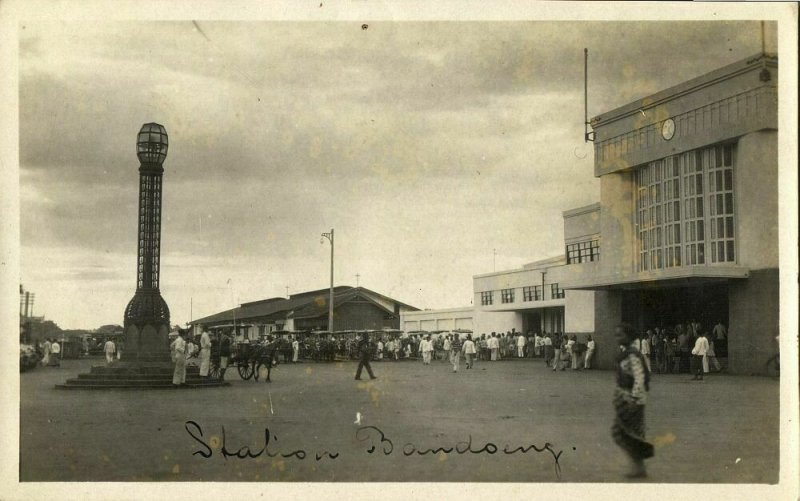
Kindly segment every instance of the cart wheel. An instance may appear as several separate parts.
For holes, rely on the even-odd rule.
[[[215,365],[211,367],[209,374],[210,377],[214,379],[219,379],[220,373],[221,371],[219,365]]]
[[[241,378],[245,380],[249,380],[253,376],[254,372],[251,364],[246,362],[238,364],[238,371]]]

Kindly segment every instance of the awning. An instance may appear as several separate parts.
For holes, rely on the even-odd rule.
[[[749,268],[736,266],[719,266],[715,265],[701,266],[678,267],[654,271],[644,272],[628,275],[601,275],[586,277],[561,283],[560,288],[567,290],[633,290],[657,287],[662,288],[670,288],[696,286],[725,282],[731,280],[745,279],[749,277]]]

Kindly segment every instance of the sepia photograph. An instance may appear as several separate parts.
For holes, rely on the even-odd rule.
[[[92,482],[130,485],[105,499],[141,499],[148,484],[214,485],[216,499],[227,495],[225,486],[316,484],[321,499],[328,483],[381,497],[385,485],[477,483],[505,500],[533,491],[495,491],[515,483],[549,489],[693,484],[773,489],[774,499],[783,498],[797,462],[797,426],[797,349],[796,294],[797,6],[777,4],[727,17],[682,7],[665,16],[625,17],[620,4],[603,4],[616,17],[521,14],[465,16],[442,14],[401,19],[402,2],[385,2],[363,16],[344,14],[352,4],[317,1],[282,17],[219,9],[195,15],[184,6],[167,14],[126,15],[137,5],[100,2],[108,17],[56,10],[50,15],[21,15],[10,23],[18,119],[10,182],[19,199],[3,233],[14,236],[19,274],[4,273],[6,291],[18,289],[19,340],[7,341],[16,398],[8,411],[18,423],[9,481],[21,489],[63,485],[96,496]],[[783,34],[794,30],[788,52]]]

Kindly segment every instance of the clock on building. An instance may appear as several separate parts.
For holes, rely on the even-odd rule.
[[[669,118],[662,123],[661,131],[662,137],[666,140],[671,140],[675,133],[675,125],[673,119]]]

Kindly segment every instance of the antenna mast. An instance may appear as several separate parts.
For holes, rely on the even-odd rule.
[[[584,136],[585,142],[594,141],[594,131],[590,131],[588,130],[590,123],[588,117],[588,48],[584,48],[584,97],[585,119],[584,123],[585,127],[584,132],[585,132]]]

